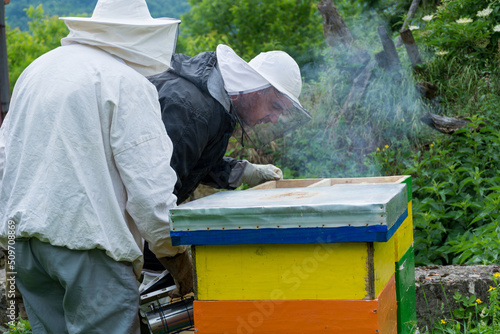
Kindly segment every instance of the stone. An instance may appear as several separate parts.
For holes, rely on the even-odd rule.
[[[453,297],[457,291],[463,296],[469,297],[474,295],[482,301],[487,303],[489,299],[489,292],[490,286],[497,287],[492,277],[495,273],[500,273],[500,265],[452,265],[448,266],[437,266],[415,267],[416,298],[417,322],[421,332],[425,332],[425,327],[432,329],[434,324],[442,319],[450,319],[454,309],[462,307],[462,305],[458,304]]]

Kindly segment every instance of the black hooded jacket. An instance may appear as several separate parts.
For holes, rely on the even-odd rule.
[[[173,143],[173,153],[171,163],[172,168],[176,171],[178,177],[174,193],[178,199],[178,205],[186,200],[195,189],[201,183],[220,189],[232,189],[228,181],[231,168],[237,163],[235,159],[224,157],[228,143],[236,125],[236,121],[232,113],[230,102],[226,103],[228,110],[210,93],[215,90],[223,93],[227,99],[222,80],[209,80],[210,76],[215,74],[222,79],[216,67],[217,61],[215,52],[206,52],[193,57],[180,54],[174,55],[170,69],[165,72],[148,78],[156,87],[158,91],[162,117],[167,132]]]

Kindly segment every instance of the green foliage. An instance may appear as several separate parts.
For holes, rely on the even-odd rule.
[[[449,252],[457,255],[456,259],[456,263],[478,264],[482,265],[498,263],[499,259],[498,249],[500,249],[500,227],[497,219],[495,222],[467,231],[463,235],[457,236],[456,240],[449,240],[445,249]],[[499,204],[497,199],[495,209],[490,201],[487,208],[481,213],[484,214],[489,211],[498,210]],[[492,194],[488,195],[498,197],[498,193],[494,195]]]
[[[20,75],[29,64],[41,55],[55,48],[60,45],[60,39],[67,35],[68,31],[63,21],[54,16],[52,17],[45,15],[41,5],[37,7],[31,7],[27,9],[27,14],[30,18],[29,27],[29,31],[21,31],[19,28],[13,29],[8,28],[6,33],[7,37],[7,45],[9,64],[9,75],[12,88]]]
[[[226,158],[227,157],[231,157],[239,160],[248,159],[248,151],[244,148],[239,140],[235,137],[231,137],[229,142],[228,147],[225,153]]]
[[[415,232],[416,265],[463,263],[490,264],[498,260],[500,199],[498,191],[500,187],[500,173],[497,168],[500,157],[500,124],[496,115],[500,106],[500,99],[496,96],[490,96],[480,111],[485,117],[474,116],[468,126],[459,130],[452,137],[443,137],[430,144],[427,150],[414,153],[410,160],[399,162],[384,160],[393,153],[378,152],[373,156],[381,164],[386,163],[386,170],[394,168],[404,174],[413,174],[413,205]]]
[[[232,47],[239,56],[248,61],[261,52],[279,49],[287,52],[301,64],[313,61],[317,47],[323,43],[321,18],[316,7],[316,1],[308,0],[265,0],[261,1],[241,0],[190,0],[191,10],[186,14],[182,16],[182,28],[178,43],[178,52],[194,55],[204,51],[214,51],[218,44],[226,44]]]
[[[42,5],[46,13],[50,15],[65,16],[91,16],[91,15],[98,0],[74,0],[70,1],[64,0],[45,0],[41,1],[33,0],[15,0],[5,7],[7,20],[7,24],[13,28],[18,27],[22,30],[28,30],[29,17],[25,13],[26,9],[32,6],[36,7]],[[183,14],[189,11],[189,5],[186,0],[147,0],[147,2],[150,12],[153,17],[171,17],[178,18]]]
[[[29,29],[29,23],[32,18],[28,12],[27,14],[28,8],[42,6],[49,15],[56,15],[60,16],[82,14],[91,15],[97,0],[79,0],[73,1],[51,0],[40,1],[30,0],[17,0],[11,2],[5,9],[7,26],[8,25],[13,28],[19,27],[19,29],[24,31]]]
[[[463,116],[476,113],[478,104],[483,104],[485,99],[491,94],[499,95],[500,91],[500,76],[498,68],[487,67],[479,62],[476,57],[471,58],[453,57],[442,57],[438,56],[433,58],[425,66],[425,71],[417,75],[420,80],[431,82],[437,86],[440,94],[441,104],[445,109],[454,114]]]
[[[20,319],[18,319],[20,320],[16,323],[11,322],[7,323],[8,329],[8,331],[3,333],[6,334],[31,334],[32,332],[30,324],[28,320]]]
[[[416,21],[420,29],[414,30],[416,40],[426,46],[431,51],[437,52],[438,55],[445,58],[456,57],[466,58],[470,62],[476,62],[484,66],[495,65],[499,56],[498,42],[500,35],[500,2],[496,0],[448,0],[442,2],[435,12]]]

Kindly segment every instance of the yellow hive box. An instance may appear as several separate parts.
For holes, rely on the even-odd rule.
[[[306,299],[329,300],[352,299],[372,299],[377,296],[394,273],[394,240],[392,237],[388,243],[338,243],[292,244],[232,245],[199,245],[195,247],[196,289],[197,300],[301,300]]]

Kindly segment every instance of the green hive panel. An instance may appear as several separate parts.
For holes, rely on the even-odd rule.
[[[416,303],[415,280],[414,246],[411,246],[401,259],[400,261],[396,263],[396,270],[395,274],[396,282],[396,292],[398,304],[397,316],[398,318],[398,334],[414,334],[416,323]]]

